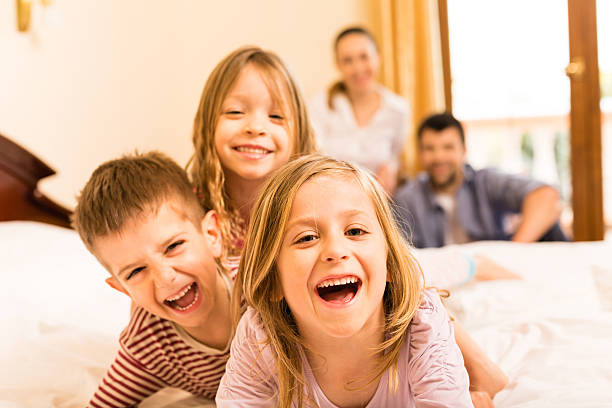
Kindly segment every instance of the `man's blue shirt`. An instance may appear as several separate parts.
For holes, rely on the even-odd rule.
[[[504,216],[513,213],[520,213],[523,201],[528,193],[547,184],[526,177],[506,174],[494,169],[475,170],[467,163],[463,169],[463,182],[455,192],[455,203],[458,221],[472,240],[507,240],[511,238],[504,230]],[[397,221],[405,236],[418,248],[433,247],[440,247],[445,244],[444,240],[447,217],[441,206],[437,203],[428,173],[422,172],[412,181],[406,183],[397,190],[394,199]],[[559,234],[551,240],[566,240],[558,225],[553,228]]]

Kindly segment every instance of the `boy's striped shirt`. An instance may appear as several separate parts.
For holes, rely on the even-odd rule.
[[[120,335],[120,349],[90,402],[89,406],[98,408],[134,406],[164,387],[176,387],[206,398],[214,399],[229,356],[229,344],[222,350],[217,350],[204,345],[189,336],[181,327],[170,321],[158,317],[137,306],[133,311],[128,325]],[[233,280],[237,270],[238,260],[231,260],[229,269]],[[231,289],[231,281],[222,273],[225,279]]]

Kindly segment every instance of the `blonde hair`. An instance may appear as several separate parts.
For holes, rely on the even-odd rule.
[[[210,75],[204,87],[194,121],[193,134],[194,153],[187,166],[202,206],[207,210],[213,209],[219,214],[220,226],[223,234],[224,258],[230,255],[238,255],[241,249],[239,241],[243,238],[245,227],[237,209],[233,207],[225,185],[225,179],[222,166],[214,145],[215,132],[224,100],[244,67],[250,64],[257,68],[264,80],[269,91],[284,111],[290,110],[282,113],[289,120],[287,125],[294,140],[292,157],[316,152],[316,144],[304,101],[297,85],[286,66],[276,54],[256,47],[244,47],[236,50],[219,62]]]
[[[355,179],[371,199],[379,222],[386,238],[387,250],[387,269],[389,281],[383,298],[385,313],[385,340],[376,351],[382,355],[378,371],[368,384],[379,379],[386,370],[391,368],[390,391],[397,390],[397,360],[411,320],[420,304],[423,295],[421,270],[394,222],[387,196],[375,180],[366,172],[346,162],[336,160],[320,155],[309,155],[289,163],[277,170],[263,188],[255,205],[234,289],[234,312],[240,310],[240,295],[244,296],[245,302],[259,312],[268,338],[267,342],[277,357],[276,361],[279,383],[279,406],[289,407],[295,395],[300,408],[304,403],[304,391],[305,383],[302,373],[302,365],[299,348],[295,344],[302,344],[296,325],[286,301],[281,297],[282,291],[276,260],[280,250],[286,226],[296,193],[305,182],[319,175],[341,176]]]
[[[174,160],[159,152],[153,151],[146,153],[133,153],[101,164],[92,174],[77,199],[77,204],[72,219],[72,224],[89,250],[94,253],[94,245],[97,238],[121,231],[127,222],[132,220],[148,211],[158,209],[165,201],[178,200],[182,212],[199,230],[204,213],[198,201],[185,171]]]

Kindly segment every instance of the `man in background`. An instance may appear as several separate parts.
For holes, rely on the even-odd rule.
[[[558,223],[561,209],[559,192],[553,187],[532,179],[503,173],[492,169],[475,170],[465,161],[466,155],[464,130],[460,122],[449,113],[431,115],[423,121],[417,131],[420,159],[424,169],[416,178],[399,188],[394,196],[399,224],[407,238],[418,248],[437,247],[480,240],[510,240],[518,242],[551,241],[567,240]],[[520,214],[518,225],[513,231],[508,228],[508,215]]]

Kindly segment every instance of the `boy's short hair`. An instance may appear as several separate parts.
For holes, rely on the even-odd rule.
[[[77,204],[72,219],[72,224],[89,250],[93,253],[95,240],[108,234],[120,232],[127,222],[140,216],[147,211],[156,210],[165,202],[177,199],[181,206],[180,211],[200,230],[200,223],[205,213],[200,205],[185,171],[174,160],[156,150],[146,153],[137,153],[125,155],[118,159],[108,161],[102,164],[94,171],[77,199]]]

